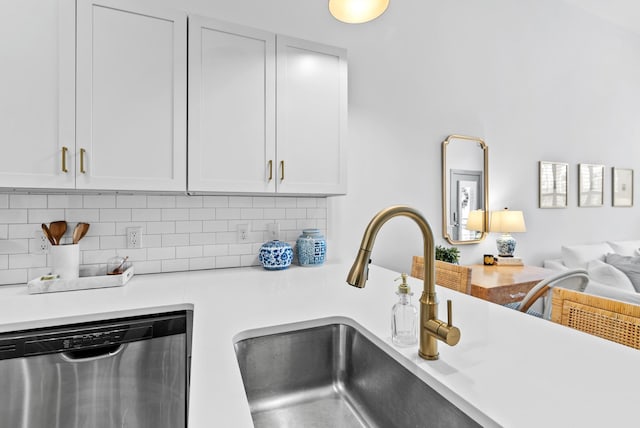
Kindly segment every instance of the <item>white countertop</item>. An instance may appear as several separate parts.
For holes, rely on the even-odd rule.
[[[348,265],[329,264],[314,268],[293,267],[283,271],[268,272],[258,267],[135,276],[125,287],[33,295],[27,295],[26,285],[0,287],[0,331],[6,331],[149,312],[155,307],[190,304],[194,309],[193,353],[189,418],[191,428],[202,428],[212,426],[253,427],[233,347],[233,337],[243,330],[334,316],[349,317],[390,345],[390,311],[396,300],[394,280],[400,274],[372,265],[366,289],[358,289],[345,284]],[[484,425],[500,425],[508,427],[571,426],[626,426],[637,420],[636,394],[628,392],[640,384],[639,353],[633,349],[591,336],[481,300],[438,287],[441,319],[446,319],[446,299],[453,299],[453,323],[460,328],[462,336],[458,345],[452,348],[439,341],[440,360],[428,362],[417,357],[417,348],[393,348],[396,358],[408,358],[425,379],[433,379],[432,386]],[[416,306],[423,282],[410,278]]]

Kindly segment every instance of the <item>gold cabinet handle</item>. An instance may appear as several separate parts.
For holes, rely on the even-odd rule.
[[[284,160],[282,160],[280,161],[281,175],[281,181],[283,181],[285,177],[285,171]]]
[[[80,172],[82,173],[86,173],[85,167],[84,164],[84,158],[86,151],[85,149],[81,148],[80,151]]]
[[[66,160],[68,149],[66,146],[63,146],[62,149],[62,172],[67,173],[68,173],[67,165],[66,164]]]
[[[271,181],[273,178],[273,160],[269,160],[268,164],[269,172],[268,181]]]

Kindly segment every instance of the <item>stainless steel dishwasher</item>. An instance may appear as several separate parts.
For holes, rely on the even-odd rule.
[[[175,428],[187,426],[188,391],[190,356],[191,311],[179,311],[145,316],[124,318],[0,334],[0,426],[15,428]]]

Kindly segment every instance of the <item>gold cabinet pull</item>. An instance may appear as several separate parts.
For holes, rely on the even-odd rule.
[[[282,160],[280,161],[281,175],[281,181],[283,181],[285,177],[285,173],[284,160]]]
[[[271,181],[273,178],[273,160],[269,160],[268,164],[269,172],[268,181]]]
[[[81,148],[80,151],[80,172],[82,173],[86,173],[85,167],[84,164],[84,158],[86,151],[85,149]]]
[[[67,173],[68,173],[67,165],[66,164],[66,160],[68,149],[66,146],[63,146],[62,149],[62,172]]]

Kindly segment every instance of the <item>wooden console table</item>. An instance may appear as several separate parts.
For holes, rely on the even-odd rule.
[[[554,271],[534,266],[498,266],[472,265],[471,287],[471,295],[495,303],[502,304],[520,301],[533,286],[542,280],[554,273]]]

